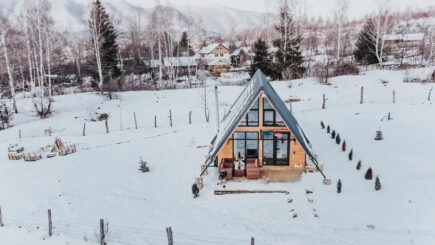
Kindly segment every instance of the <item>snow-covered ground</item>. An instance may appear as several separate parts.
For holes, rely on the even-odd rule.
[[[95,93],[77,94],[55,97],[55,112],[48,120],[35,119],[30,98],[18,100],[20,112],[13,120],[14,127],[0,132],[0,200],[5,226],[0,229],[0,244],[27,245],[76,244],[96,244],[99,219],[103,218],[109,222],[108,244],[166,244],[165,227],[172,226],[175,244],[248,244],[252,235],[259,244],[435,244],[435,194],[431,189],[435,184],[435,166],[433,162],[435,139],[435,108],[427,99],[431,84],[402,83],[404,72],[394,71],[370,71],[363,75],[332,78],[331,85],[321,85],[311,78],[272,84],[283,99],[297,98],[302,100],[292,104],[293,111],[310,140],[328,178],[332,179],[332,186],[323,185],[320,173],[306,173],[298,183],[264,183],[260,181],[227,184],[227,188],[266,189],[285,189],[290,195],[280,194],[213,195],[217,180],[216,168],[210,169],[199,198],[192,199],[191,186],[198,175],[208,150],[207,146],[215,133],[215,120],[213,88],[209,90],[210,123],[205,123],[200,89],[132,92],[120,93],[117,100],[109,101]],[[35,149],[53,143],[56,135],[68,142],[78,144],[78,153],[66,156],[40,160],[36,162],[9,161],[6,154],[9,144],[19,143],[27,149]],[[354,161],[348,161],[347,156],[320,127],[321,120],[338,132],[349,148],[354,150]],[[219,89],[221,117],[243,88],[235,85]],[[374,191],[374,181],[363,180],[367,167],[372,167],[375,175],[381,179],[382,190]],[[104,121],[92,122],[96,112],[108,112],[110,133],[106,135]],[[47,211],[50,207],[53,213],[54,237],[47,237]],[[140,156],[151,166],[151,173],[142,173],[137,170]],[[380,128],[386,138],[382,141],[374,141],[375,133]],[[337,195],[335,186],[339,177],[343,183],[343,192]],[[322,96],[325,92],[327,98],[326,109],[321,111]],[[360,86],[364,86],[364,104],[360,104]],[[134,129],[133,112],[136,112],[139,129]],[[193,124],[188,123],[189,110],[193,112]],[[53,131],[52,136],[45,135],[44,130],[50,127]],[[169,124],[169,110],[172,110],[173,128]],[[358,160],[362,160],[362,170],[355,169]],[[396,104],[392,103],[392,91],[396,92]],[[393,120],[381,120],[390,112]],[[157,116],[158,127],[154,129],[154,116]],[[86,136],[81,135],[86,121]],[[312,190],[314,194],[305,194],[306,189]],[[23,136],[19,140],[19,128]],[[366,225],[375,225],[374,230]]]

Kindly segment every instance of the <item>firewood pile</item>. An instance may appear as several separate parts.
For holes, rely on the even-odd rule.
[[[43,158],[42,156],[45,155],[46,158],[52,158],[58,155],[65,156],[77,152],[77,148],[75,144],[66,145],[60,138],[56,138],[53,145],[50,144],[40,148],[35,151],[28,150],[28,152],[25,152],[24,147],[17,145],[19,144],[10,145],[8,148],[8,160],[18,160],[22,159],[25,161],[37,161]]]

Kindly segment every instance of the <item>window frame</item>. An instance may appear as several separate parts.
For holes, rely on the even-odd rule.
[[[247,157],[248,145],[248,141],[256,141],[257,159],[259,158],[260,139],[260,137],[259,139],[260,133],[256,131],[235,131],[237,132],[233,132],[233,134],[230,140],[232,140],[232,153],[233,159],[236,159],[235,152],[235,147],[236,143],[233,141],[244,141],[244,157],[245,157],[244,161],[246,161]],[[237,139],[233,136],[237,133],[242,133],[244,134],[244,138],[242,139],[239,138]],[[255,133],[257,137],[255,138],[257,139],[248,139],[248,133]]]
[[[253,105],[256,103],[257,103],[257,108],[255,108],[253,109],[251,105],[251,107],[246,114],[242,119],[238,125],[238,127],[256,127],[260,126],[260,107],[259,102],[260,104],[258,97],[257,99]],[[250,124],[249,121],[249,113],[252,111],[256,111],[257,119],[256,123]],[[243,120],[245,120],[245,124],[243,126],[242,124]]]
[[[263,134],[261,135],[262,139],[262,158],[263,160],[262,165],[269,166],[290,166],[290,159],[291,145],[291,141],[292,141],[290,132],[272,131],[266,131],[261,133]],[[287,135],[287,139],[284,141],[287,141],[287,149],[286,147],[287,152],[285,162],[286,160],[286,164],[276,164],[277,157],[276,148],[277,141],[280,140],[273,134],[277,134],[275,133],[279,133]],[[273,147],[273,153],[272,151],[273,157],[272,164],[264,164],[264,158],[265,150],[264,143],[267,141],[272,141]],[[272,139],[265,139],[264,134],[266,133],[271,133],[272,135]]]
[[[286,126],[281,116],[273,107],[273,105],[272,105],[267,97],[263,97],[263,126]],[[265,114],[267,113],[265,112],[272,112],[273,114],[273,120],[272,124],[266,123],[266,118]],[[277,121],[277,114],[281,119],[281,124],[278,124]],[[266,109],[265,105],[266,101],[267,99],[267,103],[272,107]],[[271,122],[269,121],[267,121],[267,122]]]

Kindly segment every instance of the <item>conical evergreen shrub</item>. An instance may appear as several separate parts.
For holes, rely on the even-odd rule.
[[[330,126],[328,124],[327,128],[327,132],[329,135],[330,131]]]
[[[379,179],[377,175],[375,182],[375,190],[377,191],[381,189],[381,184]]]
[[[322,120],[320,123],[321,124],[321,128],[324,129],[325,127],[324,123],[323,122]]]
[[[335,139],[336,135],[336,133],[334,129],[331,134],[331,138],[334,139]]]
[[[351,161],[353,160],[353,149],[351,149],[351,152],[350,150],[348,157],[350,162]]]
[[[373,176],[372,169],[370,168],[366,171],[365,178],[367,180],[371,180]]]
[[[342,151],[345,152],[346,150],[346,143],[344,139],[342,146]]]
[[[339,133],[336,138],[336,143],[339,145],[341,143],[341,139]]]
[[[357,164],[356,169],[359,170],[361,169],[361,160],[359,160]]]
[[[339,179],[337,183],[337,193],[341,193],[342,185],[342,183],[340,179]]]

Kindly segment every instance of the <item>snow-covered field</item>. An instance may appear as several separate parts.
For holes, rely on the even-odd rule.
[[[403,71],[371,71],[364,75],[332,78],[331,85],[320,85],[312,78],[272,84],[283,99],[298,98],[302,101],[292,103],[293,112],[308,136],[328,178],[332,178],[332,186],[323,185],[320,173],[306,173],[298,183],[264,183],[260,181],[227,184],[227,188],[266,189],[286,189],[290,194],[256,194],[213,196],[217,181],[216,169],[210,169],[199,198],[192,199],[191,186],[199,172],[208,150],[207,146],[215,133],[214,95],[211,87],[208,101],[211,111],[211,122],[206,124],[201,103],[201,89],[132,92],[120,93],[117,100],[109,101],[95,93],[78,94],[55,97],[55,112],[49,119],[39,120],[34,115],[31,99],[20,99],[18,103],[21,113],[14,118],[14,127],[0,132],[0,200],[5,226],[0,229],[0,244],[23,245],[80,244],[96,244],[99,219],[103,218],[109,222],[108,244],[166,244],[165,227],[172,226],[175,244],[248,244],[252,235],[258,244],[435,244],[435,195],[431,188],[435,185],[435,165],[433,161],[435,140],[435,108],[427,99],[431,84],[402,83]],[[8,144],[19,143],[27,149],[35,149],[53,143],[56,135],[68,142],[78,144],[78,153],[66,156],[44,159],[36,162],[12,161],[7,159]],[[349,148],[354,148],[354,161],[348,161],[347,156],[320,127],[321,120],[338,132]],[[219,90],[221,117],[243,88],[229,85]],[[363,180],[367,167],[372,167],[375,175],[381,179],[382,190],[374,191],[374,181]],[[91,122],[96,112],[108,112],[110,133],[106,135],[104,122]],[[47,211],[50,207],[53,213],[54,237],[47,237]],[[138,162],[141,156],[151,166],[151,173],[138,172]],[[385,140],[374,141],[375,133],[379,128],[383,131]],[[339,177],[343,183],[343,192],[337,195],[335,186]],[[364,105],[360,104],[360,86],[364,86]],[[321,110],[323,92],[327,96],[326,109]],[[134,129],[133,112],[136,112],[139,129]],[[188,124],[189,110],[193,112],[193,124]],[[44,130],[50,127],[54,132],[51,136],[45,135]],[[361,158],[362,168],[359,172],[354,168]],[[172,110],[173,128],[169,124],[169,110]],[[392,90],[396,92],[396,104],[392,103]],[[393,120],[381,120],[390,112]],[[154,129],[154,116],[157,116],[158,127]],[[86,136],[81,135],[86,121]],[[312,190],[314,194],[305,194],[306,189]],[[384,85],[379,79],[389,81]],[[23,136],[19,140],[19,128]]]

